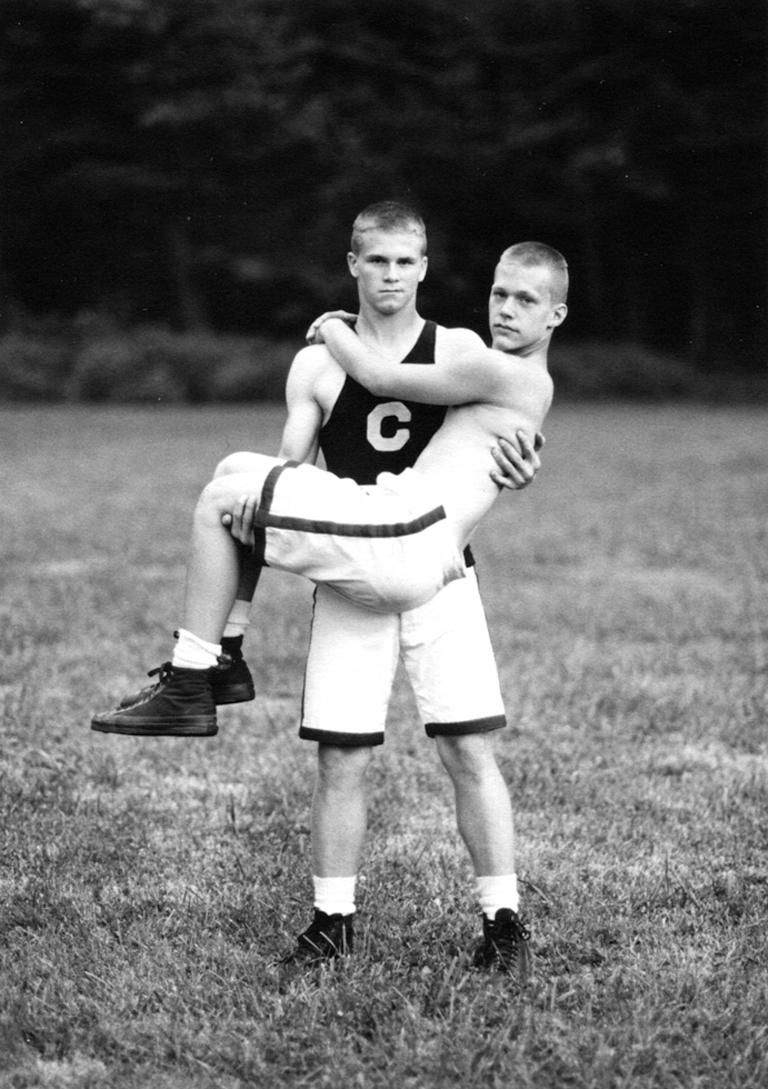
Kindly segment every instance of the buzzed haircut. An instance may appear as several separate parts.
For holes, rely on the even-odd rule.
[[[350,248],[356,256],[361,252],[364,232],[372,230],[410,232],[420,237],[422,245],[422,254],[426,253],[426,227],[420,214],[412,207],[396,201],[382,201],[370,205],[358,214],[353,224]]]
[[[567,261],[561,253],[548,245],[537,242],[523,242],[508,247],[499,257],[499,264],[516,263],[526,266],[543,266],[550,271],[550,293],[553,304],[566,303],[569,286],[569,277]]]

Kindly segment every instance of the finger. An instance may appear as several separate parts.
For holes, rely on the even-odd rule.
[[[257,497],[253,495],[248,495],[243,498],[242,519],[242,526],[244,537],[247,541],[250,541],[254,527],[254,522],[258,505]]]
[[[232,525],[232,515],[229,513],[225,513],[221,515],[221,521],[222,525],[228,528]]]
[[[499,438],[497,447],[492,448],[492,453],[497,463],[503,469],[506,465],[510,465],[520,468],[526,463],[524,457],[518,449],[506,439]]]
[[[234,505],[232,514],[233,518],[233,534],[242,542],[248,533],[247,510],[247,496],[242,494]]]
[[[530,460],[534,452],[534,447],[527,433],[521,430],[515,433],[522,453],[525,459]]]
[[[518,432],[518,440],[520,443],[526,463],[534,468],[534,470],[538,470],[541,466],[541,462],[536,452],[535,439],[533,445],[525,432]]]
[[[491,479],[499,486],[508,490],[516,490],[524,486],[528,482],[515,473],[506,474],[493,469],[490,473]]]

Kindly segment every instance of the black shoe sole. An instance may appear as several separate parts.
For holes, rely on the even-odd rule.
[[[233,685],[217,689],[215,685],[213,687],[213,695],[216,705],[219,706],[252,701],[255,697],[255,690],[254,685],[243,684]]]
[[[109,722],[94,718],[91,722],[91,729],[98,732],[136,736],[215,736],[219,730],[215,720],[202,716],[195,716],[187,721],[178,721],[173,723],[160,719],[134,719],[128,722]]]
[[[482,972],[486,971],[497,972],[515,978],[521,986],[529,982],[533,976],[534,968],[533,955],[528,951],[515,960],[502,958],[497,955],[486,956],[477,954],[473,959],[472,967]]]

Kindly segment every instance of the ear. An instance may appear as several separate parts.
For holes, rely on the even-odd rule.
[[[428,262],[428,258],[425,254],[422,258],[422,264],[420,273],[418,278],[418,282],[421,283],[425,278],[427,272]]]
[[[549,322],[549,327],[552,328],[556,327],[563,323],[568,313],[568,306],[564,303],[558,304],[552,309]]]
[[[347,262],[350,274],[355,278],[358,278],[357,257],[351,250],[347,255]]]

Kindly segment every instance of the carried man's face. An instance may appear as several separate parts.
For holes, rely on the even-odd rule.
[[[551,276],[547,267],[508,262],[497,265],[489,301],[489,317],[492,345],[495,349],[524,356],[530,354],[547,342],[553,329],[564,320],[567,310],[565,303],[553,304],[551,293]]]
[[[365,233],[359,254],[348,253],[348,262],[351,275],[357,280],[360,299],[381,314],[393,314],[414,303],[419,283],[425,278],[427,267],[427,257],[423,253],[423,238],[414,232],[370,230]]]

